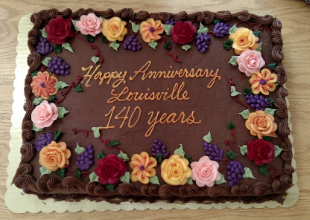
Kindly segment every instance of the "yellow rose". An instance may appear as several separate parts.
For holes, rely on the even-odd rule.
[[[50,144],[43,148],[40,152],[39,164],[43,166],[47,169],[51,171],[56,171],[60,168],[65,168],[66,165],[69,165],[69,159],[71,155],[71,154],[70,150],[66,149],[66,143],[62,142],[57,143],[53,140]]]
[[[163,179],[167,184],[174,185],[183,185],[187,183],[187,179],[191,176],[192,172],[189,166],[188,167],[189,163],[188,160],[184,158],[181,158],[178,154],[174,154],[169,157],[169,159],[166,159],[162,162],[161,167],[161,175]]]
[[[257,49],[258,46],[257,42],[259,39],[254,35],[252,31],[247,28],[246,28],[241,27],[237,29],[235,33],[230,34],[229,39],[232,39],[233,41],[232,47],[235,49],[235,53],[239,55],[244,51],[248,49],[254,50]]]
[[[121,20],[119,17],[114,17],[108,20],[103,20],[102,25],[102,32],[105,37],[110,41],[112,42],[117,40],[119,41],[123,41],[124,37],[125,34],[127,33],[126,22]]]

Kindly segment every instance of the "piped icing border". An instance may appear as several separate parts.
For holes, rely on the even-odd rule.
[[[31,21],[34,25],[28,34],[28,46],[31,52],[27,59],[29,68],[28,73],[25,79],[25,87],[24,89],[26,100],[24,107],[26,113],[23,119],[22,128],[22,134],[23,144],[21,149],[22,159],[13,181],[18,188],[24,189],[25,193],[29,193],[36,194],[41,199],[53,197],[56,200],[68,199],[77,201],[83,198],[87,198],[91,200],[109,200],[118,196],[122,200],[130,199],[130,196],[135,196],[134,201],[164,199],[171,202],[176,199],[180,199],[184,202],[190,199],[201,202],[210,200],[215,202],[219,202],[223,199],[230,200],[241,200],[245,202],[251,202],[256,200],[257,196],[261,199],[271,199],[274,194],[284,193],[292,184],[292,174],[295,170],[291,165],[291,161],[293,156],[291,143],[288,137],[290,133],[288,122],[288,112],[285,97],[289,94],[284,86],[287,78],[282,62],[284,57],[282,51],[283,42],[281,36],[281,30],[282,26],[279,20],[268,15],[262,17],[243,11],[232,14],[227,11],[222,11],[214,13],[209,11],[198,12],[189,14],[185,12],[181,12],[177,14],[165,13],[149,13],[145,11],[134,13],[132,9],[125,9],[115,12],[111,9],[104,11],[96,11],[92,9],[80,9],[73,13],[70,8],[60,12],[56,9],[44,10],[31,16]],[[174,186],[166,185],[159,186],[151,185],[143,185],[140,190],[135,188],[132,184],[124,183],[120,184],[114,192],[106,190],[101,184],[93,182],[87,184],[73,176],[65,177],[61,182],[57,179],[44,176],[40,177],[36,182],[30,174],[32,171],[32,166],[28,163],[34,155],[34,149],[29,141],[33,140],[32,124],[30,116],[34,106],[30,98],[32,90],[30,85],[32,80],[31,73],[40,67],[42,58],[35,50],[35,46],[39,41],[41,34],[39,30],[51,19],[59,15],[65,18],[70,17],[74,19],[89,13],[94,13],[105,18],[110,18],[114,16],[119,16],[126,20],[134,19],[140,21],[152,18],[163,22],[172,18],[177,21],[180,20],[195,20],[209,25],[214,19],[219,19],[225,21],[236,19],[243,22],[250,21],[258,23],[262,25],[271,25],[271,38],[274,45],[272,52],[272,57],[278,63],[275,69],[278,79],[279,87],[275,104],[277,108],[276,113],[280,117],[279,129],[279,133],[283,140],[281,147],[284,151],[281,156],[285,163],[281,176],[270,184],[259,182],[251,186],[243,184],[239,186],[235,184],[230,190],[221,188],[216,186],[202,189],[195,185]],[[48,194],[57,189],[79,189],[79,194],[62,195],[56,194]],[[81,191],[85,193],[81,195]]]

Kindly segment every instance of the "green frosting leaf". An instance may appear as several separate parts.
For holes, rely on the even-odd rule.
[[[263,166],[259,166],[259,172],[264,175],[268,176],[268,173],[266,165],[261,165]]]
[[[147,44],[151,47],[151,48],[156,49],[156,48],[158,44],[157,42],[153,41]]]
[[[126,154],[121,151],[120,152],[117,156],[118,158],[122,158],[125,162],[128,161],[129,161],[129,159],[127,155],[128,154]]]
[[[274,115],[275,111],[276,111],[276,109],[266,108],[264,112],[267,114],[269,114]]]
[[[263,139],[271,142],[272,138],[267,136],[263,136]]]
[[[209,143],[211,143],[212,139],[212,137],[210,131],[209,132],[209,133],[203,137],[203,140]]]
[[[260,51],[258,52],[262,51],[262,42],[260,43],[258,43],[258,47],[257,47],[256,51]]]
[[[33,101],[34,106],[35,105],[39,105],[43,100],[40,96],[39,98],[35,98]]]
[[[78,154],[80,154],[84,152],[85,150],[85,148],[84,147],[80,147],[78,144],[78,142],[74,151]]]
[[[222,21],[218,19],[214,19],[213,22],[215,24],[220,23]]]
[[[38,169],[40,169],[41,176],[44,175],[51,174],[52,172],[43,166],[42,166]]]
[[[262,31],[254,31],[253,34],[257,37],[259,37],[261,32]]]
[[[193,183],[193,180],[190,176],[187,180],[187,184],[190,185],[194,184]]]
[[[158,153],[157,155],[156,153],[156,160],[158,165],[161,164],[162,160],[162,154]]]
[[[99,127],[92,127],[93,133],[94,133],[94,137],[96,138],[100,137],[100,131]]]
[[[97,154],[97,159],[105,158],[106,157],[104,153],[101,151]]]
[[[169,47],[172,45],[170,41],[167,41],[165,45],[164,44],[164,48],[167,50],[168,50],[172,49]]]
[[[159,185],[160,184],[159,181],[158,177],[156,175],[150,178],[150,183],[153,184],[158,184]]]
[[[76,22],[78,21],[72,19],[72,23],[76,31],[80,31],[80,29],[76,26]]]
[[[96,56],[94,56],[90,59],[94,62],[95,65],[99,60],[100,58]]]
[[[240,148],[240,153],[243,155],[247,154],[247,145],[242,145],[244,146],[239,146]]]
[[[243,110],[243,111],[239,113],[244,119],[247,119],[250,114],[250,112],[247,108],[246,110]]]
[[[231,39],[227,40],[227,41],[223,43],[224,48],[227,50],[231,48],[233,41],[234,40]]]
[[[42,35],[42,37],[47,38],[47,34],[45,30],[45,28],[44,28],[40,30]]]
[[[130,183],[130,173],[129,172],[125,172],[125,175],[120,177],[120,181],[124,183]]]
[[[51,57],[46,57],[46,58],[42,60],[42,64],[46,66],[48,66],[48,63],[51,59]]]
[[[55,95],[51,95],[48,99],[48,102],[51,102],[56,98]]]
[[[200,26],[198,30],[197,29],[197,34],[203,33],[207,33],[209,31],[207,27],[203,27],[205,26],[200,22]]]
[[[83,90],[80,84],[77,85],[77,87],[76,85],[74,90],[77,92],[83,91]]]
[[[191,46],[187,44],[183,44],[185,45],[182,45],[182,49],[186,51],[188,51],[191,47]]]
[[[106,184],[107,189],[110,191],[114,191],[114,185],[108,184]]]
[[[269,98],[268,99],[269,103],[269,107],[272,107],[274,103],[274,100]]]
[[[74,53],[71,47],[70,43],[66,42],[65,41],[62,45],[63,48],[66,49],[71,52]]]
[[[237,93],[235,86],[231,86],[231,96],[237,96],[238,94],[242,94],[238,92]]]
[[[58,118],[63,118],[66,113],[68,113],[68,111],[63,107],[58,107]]]
[[[118,145],[119,144],[121,143],[119,141],[111,140],[108,145],[112,147],[114,147]]]
[[[56,172],[57,175],[63,177],[65,176],[66,169],[58,169]]]
[[[165,32],[167,36],[170,36],[170,32],[173,26],[174,25],[167,24],[163,24]]]
[[[192,156],[187,155],[189,156],[185,156],[185,157],[189,162],[189,167],[190,165],[193,161],[191,157]]]
[[[236,154],[231,150],[229,151],[228,151],[226,155],[227,155],[227,157],[231,160],[233,159],[238,155]]]
[[[108,43],[108,42],[107,38],[103,35],[101,35],[101,41],[104,43]]]
[[[232,129],[235,128],[235,125],[230,121],[229,120],[228,129]]]
[[[118,49],[120,45],[115,41],[111,43],[110,43],[109,47],[113,48],[114,50],[118,51]]]
[[[37,76],[37,73],[40,71],[36,70],[35,71],[31,73],[31,77]]]
[[[244,95],[252,95],[253,94],[251,89],[248,88],[244,86],[244,93],[243,91]]]
[[[60,81],[59,80],[56,84],[55,82],[55,88],[58,90],[62,89],[68,86],[69,85],[64,82]]]
[[[32,130],[36,132],[39,132],[43,130],[44,129],[40,129],[36,127],[35,123],[33,123],[33,127]]]
[[[243,178],[251,178],[255,179],[255,177],[253,175],[251,170],[249,169],[251,168],[245,167],[244,168],[245,174],[244,172]]]
[[[90,182],[98,182],[98,178],[100,178],[94,173],[96,172],[92,172],[89,176]]]
[[[105,20],[109,20],[101,16],[99,17],[103,20],[101,21]]]
[[[273,70],[274,70],[277,65],[276,61],[275,63],[272,63],[268,65],[269,68]]]
[[[53,140],[56,141],[57,141],[62,131],[54,131],[53,136]]]
[[[279,154],[280,156],[280,152],[281,153],[283,149],[276,145],[275,146],[276,150],[275,150],[274,155],[276,158]]]
[[[90,35],[86,35],[86,40],[91,43],[92,43],[96,40],[95,39],[92,35],[88,34]]]
[[[78,167],[77,169],[76,175],[80,180],[82,172]]]
[[[229,59],[229,63],[233,65],[233,66],[237,66],[238,65],[237,60],[238,56],[232,56],[230,60]]]
[[[130,24],[131,22],[133,32],[136,33],[140,30],[140,28],[139,24],[133,23],[135,22],[130,21]]]
[[[226,181],[223,174],[220,174],[221,176],[220,180],[216,181],[215,180],[215,184],[219,185],[220,184],[227,182]]]
[[[61,53],[62,51],[62,46],[57,44],[54,46],[54,51],[57,53]]]
[[[229,34],[235,33],[238,28],[238,26],[237,28],[235,23],[229,30]]]
[[[182,144],[180,144],[180,147],[174,151],[174,154],[178,154],[180,157],[184,158],[185,154],[185,151],[183,149]]]

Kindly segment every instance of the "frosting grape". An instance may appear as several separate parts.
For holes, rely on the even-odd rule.
[[[88,145],[84,152],[79,155],[77,159],[76,164],[82,171],[84,171],[90,168],[94,163],[94,152],[93,147],[92,145]]]
[[[59,56],[55,56],[53,59],[48,62],[48,67],[52,73],[55,73],[57,75],[68,75],[69,73],[70,66],[66,63],[65,63],[63,59],[58,57]]]

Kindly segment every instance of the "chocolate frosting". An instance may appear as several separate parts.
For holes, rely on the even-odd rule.
[[[282,198],[286,191],[292,184],[292,173],[295,171],[291,165],[291,161],[293,156],[291,143],[288,137],[290,130],[288,126],[288,114],[285,98],[288,94],[286,89],[283,86],[287,79],[286,73],[282,63],[284,57],[282,51],[283,44],[281,36],[281,31],[282,25],[279,20],[269,15],[263,16],[259,16],[252,14],[247,11],[243,11],[232,14],[228,11],[220,11],[215,13],[208,11],[204,11],[188,14],[183,11],[176,14],[163,12],[159,13],[149,13],[146,11],[140,11],[135,14],[131,8],[126,8],[115,12],[111,9],[103,11],[97,11],[93,9],[80,9],[74,12],[70,8],[60,12],[56,9],[44,10],[33,14],[30,19],[33,24],[33,28],[28,32],[28,45],[31,52],[27,60],[29,68],[27,76],[25,80],[25,94],[26,102],[24,106],[26,111],[23,121],[22,128],[22,132],[23,144],[21,148],[21,162],[14,178],[13,183],[19,188],[23,189],[25,193],[37,194],[40,199],[44,199],[52,197],[57,201],[65,200],[72,201],[78,201],[83,198],[99,201],[104,200],[111,201],[117,198],[120,202],[129,199],[136,201],[144,200],[152,202],[158,199],[163,199],[169,202],[175,201],[176,199],[185,202],[192,199],[198,202],[242,201],[246,203],[270,200],[276,200],[282,202]],[[108,191],[104,186],[96,182],[86,183],[84,181],[73,176],[68,176],[62,179],[47,176],[43,176],[35,180],[31,173],[34,172],[30,162],[34,157],[34,149],[29,141],[33,140],[32,123],[30,119],[34,106],[31,99],[31,89],[30,84],[32,80],[30,74],[41,66],[42,57],[34,50],[40,35],[39,30],[47,24],[50,19],[54,18],[58,15],[68,18],[79,19],[80,16],[91,13],[94,13],[105,18],[110,18],[114,16],[118,16],[127,21],[133,19],[141,21],[151,18],[158,19],[163,22],[172,18],[178,21],[192,20],[206,24],[211,24],[214,18],[223,21],[230,21],[234,19],[238,21],[244,22],[248,21],[270,26],[271,30],[271,41],[273,45],[271,52],[272,58],[277,64],[275,71],[278,77],[279,88],[276,95],[275,104],[277,108],[276,114],[279,118],[279,127],[278,132],[284,142],[279,144],[283,150],[281,157],[285,162],[283,164],[283,171],[279,178],[275,178],[271,183],[257,182],[253,184],[245,184],[235,185],[230,188],[215,186],[211,187],[199,188],[196,184],[180,186],[172,186],[167,184],[158,186],[150,184],[142,186],[138,188],[133,184],[123,183],[119,184],[113,192]],[[61,194],[59,190],[64,190]]]

